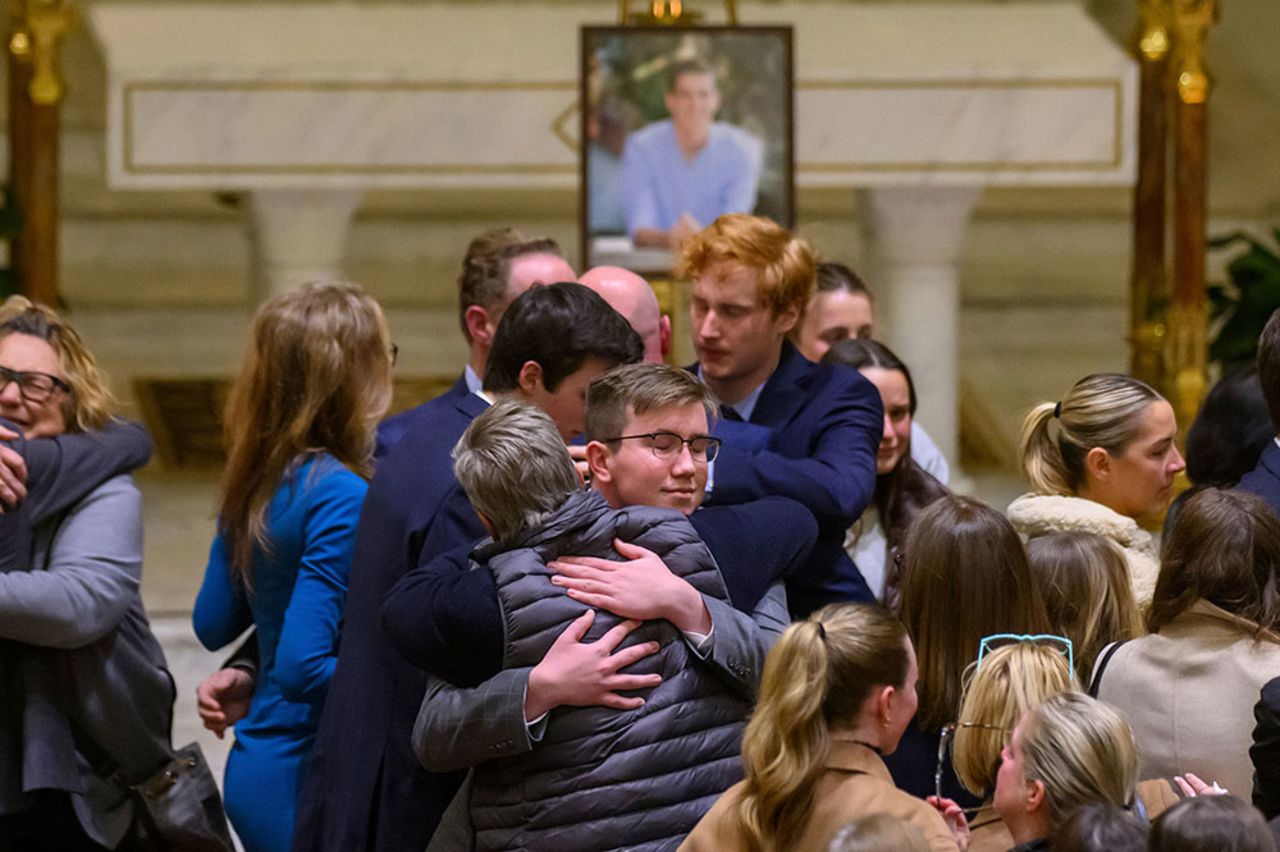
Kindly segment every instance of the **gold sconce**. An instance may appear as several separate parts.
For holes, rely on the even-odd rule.
[[[632,4],[626,0],[619,0],[619,23],[628,26],[691,26],[701,24],[705,16],[704,12],[698,9],[689,8],[691,4],[680,0],[642,0],[638,9],[632,9]],[[732,26],[737,24],[736,7],[736,0],[724,0],[726,23]]]

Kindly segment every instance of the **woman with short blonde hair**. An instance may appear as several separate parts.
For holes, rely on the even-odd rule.
[[[1079,692],[1064,692],[1050,697],[1027,713],[1013,731],[1008,745],[1003,751],[994,794],[994,806],[1020,849],[1048,848],[1047,839],[1053,837],[1065,819],[1076,807],[1093,802],[1104,802],[1127,809],[1134,800],[1138,774],[1138,753],[1131,729],[1121,716],[1108,706]]]
[[[15,532],[6,529],[6,547],[23,537],[20,569],[0,572],[0,642],[5,643],[0,714],[23,721],[20,725],[0,725],[0,750],[14,760],[0,760],[0,837],[17,849],[117,848],[131,843],[136,799],[118,779],[137,784],[156,772],[173,756],[170,740],[174,686],[160,645],[152,633],[140,593],[142,566],[141,496],[124,466],[108,479],[94,483],[83,482],[85,471],[59,486],[64,493],[78,489],[84,495],[56,514]],[[0,413],[26,439],[64,439],[67,434],[102,429],[112,420],[110,394],[82,338],[55,310],[14,296],[0,305]]]
[[[115,401],[97,364],[78,332],[52,309],[21,296],[12,296],[0,304],[0,337],[12,334],[24,335],[42,340],[53,350],[62,371],[63,393],[58,400],[67,432],[81,432],[102,428],[111,418]]]
[[[1029,536],[1068,530],[1083,530],[1103,535],[1123,550],[1138,606],[1145,606],[1150,600],[1158,569],[1158,553],[1152,536],[1137,525],[1136,517],[1161,512],[1168,504],[1176,474],[1186,467],[1176,445],[1176,423],[1172,407],[1153,389],[1137,379],[1118,374],[1106,373],[1089,375],[1077,382],[1061,401],[1039,403],[1026,416],[1022,431],[1020,462],[1032,490],[1009,505],[1008,516],[1020,533]]]
[[[757,706],[744,734],[742,749],[746,778],[722,796],[679,848],[689,851],[736,849],[763,852],[824,850],[840,827],[855,818],[880,813],[903,818],[921,829],[932,850],[955,850],[957,844],[942,817],[930,805],[895,788],[880,755],[892,752],[916,709],[916,662],[911,643],[901,623],[882,608],[855,604],[833,604],[788,627],[766,660]]]
[[[335,667],[356,525],[367,489],[377,423],[389,404],[394,353],[380,306],[356,284],[323,281],[275,296],[260,307],[253,322],[247,356],[229,396],[225,426],[228,454],[218,526],[193,616],[196,635],[211,651],[233,641],[250,626],[256,627],[261,662],[248,715],[236,725],[236,739],[227,763],[224,788],[228,815],[248,852],[282,852],[289,849],[300,779],[310,757],[320,711]]]

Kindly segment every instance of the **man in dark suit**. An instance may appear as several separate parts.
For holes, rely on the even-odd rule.
[[[421,852],[440,817],[432,802],[448,802],[458,778],[425,773],[417,764],[410,747],[411,727],[426,687],[425,675],[407,663],[389,645],[377,619],[383,598],[393,583],[421,561],[483,536],[483,528],[453,476],[450,453],[470,421],[489,404],[486,395],[447,396],[422,407],[379,466],[369,490],[358,527],[338,662],[321,717],[311,764],[300,794],[294,848],[298,850],[363,850]],[[573,282],[530,289],[512,303],[495,334],[484,394],[513,396],[540,405],[567,437],[582,429],[585,388],[591,379],[617,364],[640,360],[641,341],[623,319],[593,292]]]
[[[1258,371],[1262,391],[1272,423],[1280,436],[1280,310],[1276,310],[1269,319],[1259,339],[1257,359]],[[1250,492],[1264,499],[1274,511],[1280,514],[1280,437],[1266,444],[1254,470],[1244,476],[1238,486],[1242,490]]]
[[[787,590],[792,615],[800,618],[826,603],[844,600],[875,601],[872,593],[842,547],[846,530],[861,514],[874,494],[877,453],[883,431],[883,410],[877,389],[851,368],[809,363],[787,339],[812,295],[815,268],[811,252],[804,242],[768,219],[740,214],[725,215],[691,239],[683,251],[677,275],[692,280],[691,321],[698,364],[693,368],[720,402],[723,418],[716,431],[726,442],[714,466],[709,505],[736,503],[773,495],[791,497],[807,507],[819,521],[819,539],[807,564],[789,579]],[[747,427],[764,427],[771,433],[764,447],[744,440]]]
[[[471,241],[464,257],[458,280],[460,325],[469,349],[468,360],[463,373],[445,395],[460,399],[481,389],[483,376],[496,330],[504,312],[513,300],[534,285],[576,280],[576,274],[564,257],[557,243],[550,238],[526,238],[515,229],[507,227],[485,232]],[[393,444],[402,438],[423,405],[386,419],[379,427],[375,459],[383,459]]]

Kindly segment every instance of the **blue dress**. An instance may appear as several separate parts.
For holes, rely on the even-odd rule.
[[[300,782],[311,753],[321,708],[336,662],[341,621],[351,566],[355,529],[368,484],[327,454],[309,455],[286,475],[266,513],[271,552],[254,551],[251,593],[234,577],[221,535],[215,537],[192,619],[197,637],[210,650],[227,645],[252,625],[258,630],[259,672],[248,716],[235,725],[235,741],[228,760],[224,783],[226,811],[247,852],[286,852],[290,846]]]

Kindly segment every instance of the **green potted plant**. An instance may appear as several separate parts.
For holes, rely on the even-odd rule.
[[[1211,310],[1212,336],[1209,348],[1209,360],[1220,365],[1223,373],[1255,359],[1258,339],[1268,319],[1280,306],[1280,252],[1249,234],[1238,232],[1211,239],[1208,244],[1211,249],[1220,250],[1236,247],[1244,248],[1227,265],[1228,281],[1211,284],[1208,289]],[[1271,234],[1276,243],[1280,245],[1280,229],[1274,229]]]

